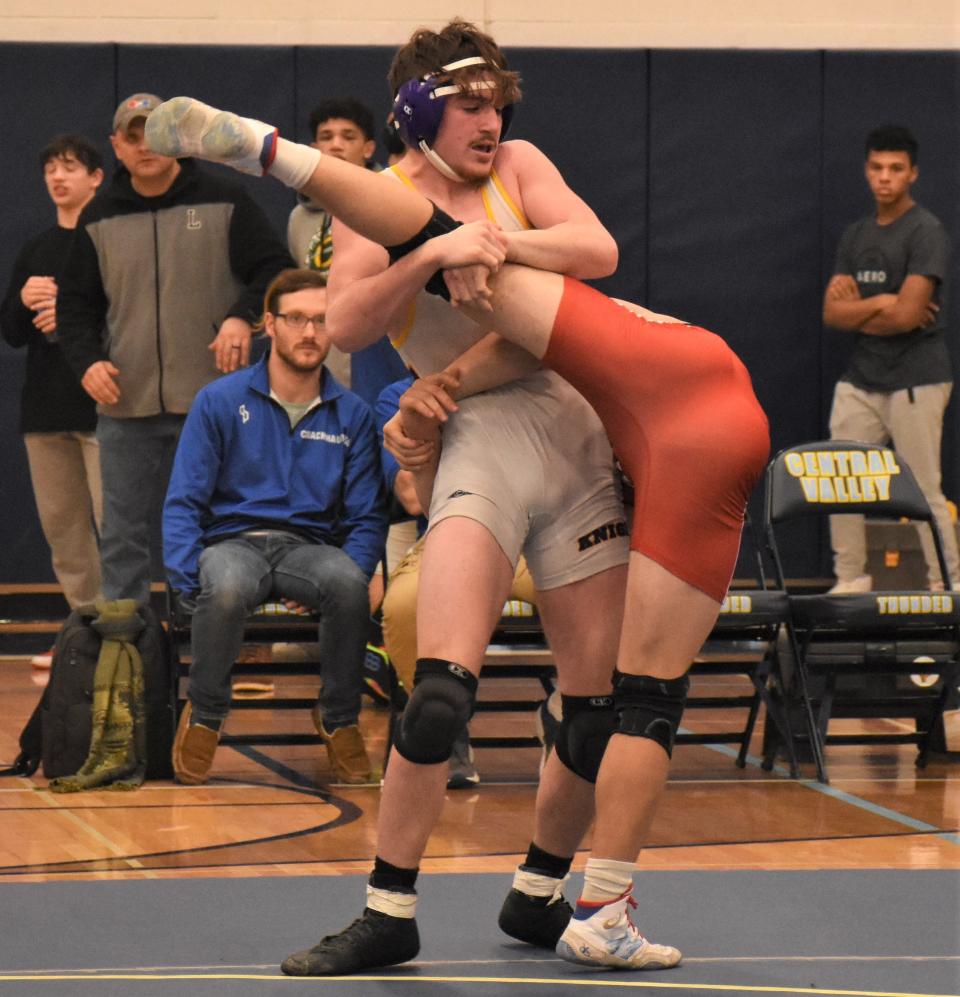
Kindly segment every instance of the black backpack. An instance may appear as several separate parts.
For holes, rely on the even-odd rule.
[[[22,750],[13,765],[0,774],[32,775],[42,764],[44,777],[51,779],[75,774],[83,767],[91,747],[94,676],[103,639],[90,624],[99,614],[95,606],[83,606],[71,612],[58,633],[54,647],[49,681],[38,704],[18,739]],[[143,663],[147,732],[147,758],[146,779],[172,778],[171,752],[175,728],[175,710],[167,635],[152,608],[141,606],[138,611],[146,624],[135,642]]]

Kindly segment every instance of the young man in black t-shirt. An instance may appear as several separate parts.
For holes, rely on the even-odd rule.
[[[867,137],[865,174],[875,200],[875,212],[851,224],[844,232],[838,248],[835,272],[825,291],[823,321],[833,328],[856,333],[856,344],[847,368],[836,386],[830,420],[831,438],[893,445],[911,468],[937,519],[944,538],[947,565],[953,586],[960,585],[960,571],[955,530],[941,486],[940,452],[944,411],[952,389],[951,363],[946,343],[945,302],[950,250],[948,236],[938,219],[912,199],[911,189],[918,176],[916,140],[906,127],[882,126]],[[863,516],[832,516],[831,531],[837,581],[831,593],[869,592],[873,581],[866,571],[866,543]],[[925,529],[921,536],[931,589],[942,584],[933,545]]]

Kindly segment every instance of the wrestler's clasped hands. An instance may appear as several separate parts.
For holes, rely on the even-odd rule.
[[[504,233],[491,221],[476,221],[459,227],[453,231],[433,240],[440,255],[439,261],[450,296],[450,303],[454,308],[469,304],[490,312],[492,292],[488,285],[488,278],[499,270],[506,257],[507,242]]]
[[[383,430],[384,447],[394,456],[402,470],[416,472],[430,465],[437,451],[437,442],[413,439],[405,433],[400,412],[398,410],[385,424]]]
[[[458,409],[454,395],[460,384],[459,372],[454,366],[444,371],[431,374],[416,380],[401,398],[398,412],[384,425],[384,444],[403,470],[415,471],[429,464],[435,456],[440,426]]]

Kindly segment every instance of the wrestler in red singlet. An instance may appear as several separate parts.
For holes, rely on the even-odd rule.
[[[650,322],[576,280],[565,277],[564,290],[544,360],[583,394],[601,417],[618,458],[637,489],[630,548],[651,558],[675,575],[719,601],[724,598],[735,566],[746,503],[769,454],[768,421],[755,396],[747,369],[719,336],[698,327]]]

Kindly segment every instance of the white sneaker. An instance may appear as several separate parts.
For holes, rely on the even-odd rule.
[[[601,906],[578,904],[568,925],[557,944],[556,951],[561,958],[571,962],[594,966],[604,966],[621,969],[666,969],[680,964],[682,953],[674,947],[656,944],[645,938],[632,923],[628,909],[637,905],[628,891],[619,899]]]
[[[838,580],[834,586],[826,592],[829,595],[854,594],[869,593],[872,589],[872,576],[863,574],[853,579],[846,581]]]
[[[258,176],[265,175],[275,156],[278,132],[273,126],[217,109],[192,98],[180,96],[162,103],[146,118],[145,135],[148,146],[160,155],[180,157],[191,156],[228,165],[242,172]]]

